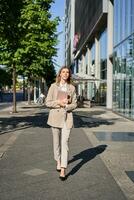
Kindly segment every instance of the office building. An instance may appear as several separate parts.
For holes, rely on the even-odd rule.
[[[77,87],[78,91],[78,94],[83,96],[87,100],[89,100],[97,105],[103,105],[112,110],[124,116],[134,119],[134,0],[86,0],[83,1],[79,0],[75,0],[73,7],[75,16],[73,20],[74,34],[70,39],[72,44],[76,38],[72,53],[73,52],[74,59],[72,60],[70,65],[73,66],[73,72],[81,78]],[[66,50],[66,59],[68,54]]]
[[[65,65],[70,66],[71,66],[74,60],[73,47],[73,42],[72,38],[74,37],[75,26],[74,28],[75,22],[75,0],[66,0],[65,5]]]

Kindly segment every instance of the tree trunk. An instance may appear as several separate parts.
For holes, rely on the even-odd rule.
[[[26,95],[25,84],[26,86],[25,81],[25,76],[23,76],[23,101],[26,101]]]
[[[28,78],[28,105],[32,104],[31,103],[31,97],[30,84],[30,80]]]
[[[36,90],[37,90],[36,83],[36,78],[34,81],[34,102],[35,104],[37,99]]]
[[[39,78],[39,95],[38,93],[39,96],[37,97],[40,97],[41,91],[41,80]]]
[[[44,95],[45,91],[45,82],[44,78],[41,78],[42,85],[41,87],[41,91]]]
[[[14,64],[13,67],[13,113],[16,113],[17,112],[16,105],[16,68]]]

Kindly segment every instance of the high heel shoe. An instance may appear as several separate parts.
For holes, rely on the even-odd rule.
[[[66,176],[59,176],[59,177],[61,181],[65,181],[66,180]]]
[[[67,177],[66,178],[65,168],[61,167],[61,172],[59,177],[61,181],[65,181]]]
[[[57,168],[56,171],[58,172],[62,172],[60,171],[62,170]]]

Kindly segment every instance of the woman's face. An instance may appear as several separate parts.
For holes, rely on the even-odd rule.
[[[67,81],[69,77],[69,70],[67,68],[63,68],[60,74],[61,80]]]

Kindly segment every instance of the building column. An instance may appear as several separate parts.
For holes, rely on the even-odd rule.
[[[89,47],[87,48],[88,58],[88,75],[91,76],[91,51]]]
[[[113,90],[112,92],[113,78],[113,65],[109,57],[109,56],[113,54],[113,5],[111,1],[109,0],[108,3],[108,12],[107,29],[107,95],[106,106],[108,109],[112,109],[112,98]]]
[[[98,35],[96,38],[95,36],[95,78],[99,80],[100,80],[100,43]],[[98,90],[100,82],[100,81],[96,81],[96,86]]]
[[[91,51],[88,46],[87,50],[88,58],[88,68],[87,72],[90,78],[91,76]],[[91,83],[92,82],[88,81],[87,86],[87,96],[88,100],[90,100],[92,95],[91,88]]]
[[[82,54],[82,73],[83,75],[86,74],[86,67],[85,56],[86,55]],[[82,85],[82,96],[85,97],[85,82],[83,82]]]

